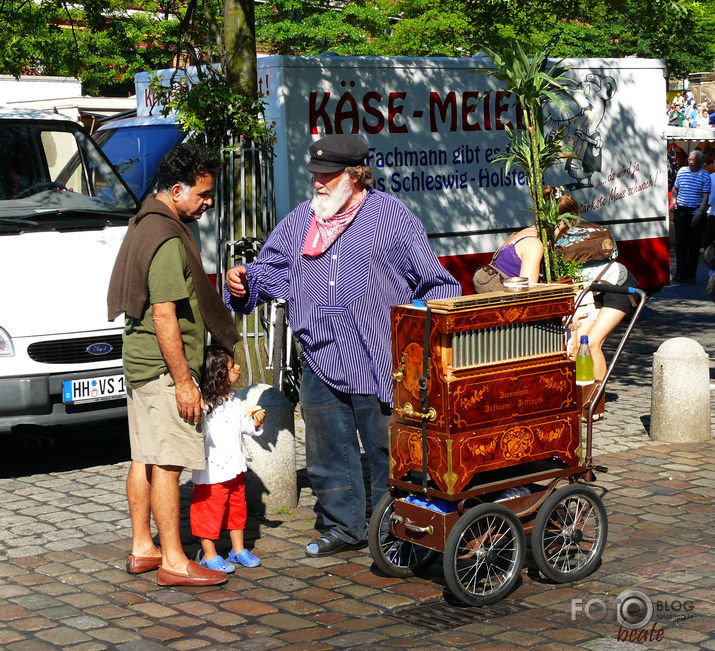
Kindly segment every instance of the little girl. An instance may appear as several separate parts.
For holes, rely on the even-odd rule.
[[[242,450],[242,434],[261,435],[265,411],[257,407],[247,410],[231,386],[240,378],[240,367],[229,352],[221,347],[212,345],[207,347],[201,391],[209,410],[201,416],[200,428],[204,435],[206,466],[204,470],[194,470],[192,476],[194,487],[190,510],[192,533],[201,539],[203,554],[201,565],[210,569],[231,572],[235,571],[235,563],[251,568],[260,565],[260,560],[244,547],[243,531],[246,523],[245,479],[247,465]],[[216,553],[215,541],[223,528],[229,530],[232,546],[227,560]]]

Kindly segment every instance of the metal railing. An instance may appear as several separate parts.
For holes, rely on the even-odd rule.
[[[217,273],[219,288],[223,286],[227,270],[235,265],[248,263],[255,259],[264,241],[277,222],[275,203],[273,168],[273,151],[271,142],[255,142],[229,135],[223,150],[224,164],[217,184],[216,195],[216,217]],[[252,315],[236,314],[236,325],[242,337],[241,354],[242,375],[240,385],[245,386],[257,383],[275,384],[268,361],[272,356],[269,343],[270,321],[264,316],[273,308],[269,305],[257,308]]]

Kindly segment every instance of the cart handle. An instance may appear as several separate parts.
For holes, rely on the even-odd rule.
[[[409,519],[405,523],[405,529],[413,533],[425,533],[431,536],[434,532],[433,526],[429,525],[424,527],[413,524]]]
[[[579,293],[574,303],[573,311],[566,319],[563,324],[564,331],[569,327],[575,316],[578,308],[588,292],[607,292],[623,294],[638,295],[642,290],[634,287],[613,285],[600,282],[594,282],[584,287]]]
[[[612,285],[599,282],[595,282],[589,286],[592,292],[606,292],[622,294],[631,294],[636,295],[644,292],[638,288],[624,285]]]
[[[390,515],[390,520],[395,524],[404,523],[405,529],[413,533],[426,533],[427,535],[431,535],[434,533],[434,529],[432,525],[429,525],[424,527],[416,525],[408,518],[403,520],[401,516],[394,514]]]
[[[410,417],[419,418],[431,421],[436,421],[437,417],[437,412],[431,406],[427,412],[421,412],[415,411],[411,403],[406,401],[402,408],[396,408],[395,410],[398,414]]]

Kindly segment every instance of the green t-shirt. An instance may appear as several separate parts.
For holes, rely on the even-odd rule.
[[[685,115],[679,111],[672,111],[669,115],[669,122],[673,123],[676,126],[682,126],[685,119]]]
[[[186,356],[192,375],[199,381],[203,363],[206,329],[200,312],[185,248],[180,238],[172,238],[163,243],[155,254],[150,266],[148,278],[149,300],[140,319],[126,317],[123,335],[123,359],[124,371],[129,387],[136,388],[169,371],[160,350],[153,321],[153,303],[175,302],[178,319]]]

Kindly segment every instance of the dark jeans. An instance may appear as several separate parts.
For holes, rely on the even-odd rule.
[[[376,395],[352,395],[339,392],[325,384],[303,360],[303,372],[300,388],[300,404],[306,428],[306,463],[309,477],[323,515],[323,522],[341,539],[350,543],[363,542],[367,535],[366,510],[366,495],[361,462],[358,431],[368,460],[373,508],[387,490],[388,466],[388,428],[392,412],[390,406],[380,402]]]
[[[683,279],[695,279],[698,262],[702,236],[705,227],[706,219],[703,214],[697,226],[692,225],[693,216],[697,209],[678,205],[674,213],[674,229],[676,241],[675,249],[676,257],[676,275]]]

